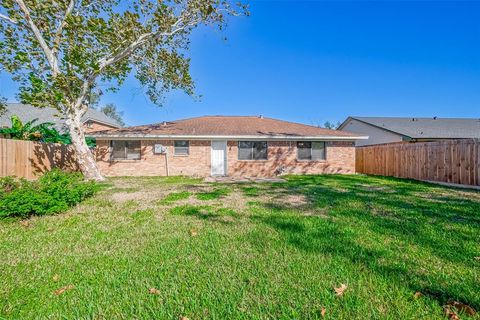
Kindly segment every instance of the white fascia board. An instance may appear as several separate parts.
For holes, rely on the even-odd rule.
[[[139,134],[137,135],[133,134],[121,135],[109,134],[103,135],[87,134],[87,136],[101,140],[227,140],[264,141],[347,141],[364,140],[368,139],[368,136],[352,136],[348,137],[340,136],[261,136],[251,136],[247,135],[241,136],[221,136],[207,135],[203,136],[197,135],[157,135]]]

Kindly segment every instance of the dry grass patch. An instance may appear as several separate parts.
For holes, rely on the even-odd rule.
[[[243,319],[283,318],[320,319],[325,309],[325,319],[359,319],[367,317],[378,319],[445,319],[443,306],[454,300],[478,310],[480,305],[477,269],[480,265],[480,209],[479,194],[404,180],[361,176],[291,176],[283,183],[207,183],[180,177],[158,178],[109,178],[109,187],[64,214],[32,218],[22,223],[18,220],[0,221],[0,318],[11,319],[49,318],[54,319],[178,319],[181,315],[193,319]],[[448,197],[447,201],[431,202],[428,197]],[[335,289],[347,285],[342,295],[336,295]],[[62,288],[70,288],[57,296],[53,293]],[[480,319],[477,313],[471,319]]]

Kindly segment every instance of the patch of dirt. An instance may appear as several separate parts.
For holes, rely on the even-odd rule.
[[[161,199],[169,193],[160,191],[158,192],[138,191],[136,192],[122,192],[112,193],[109,198],[114,201],[120,203],[133,200],[139,202],[139,203],[144,202],[153,202]]]
[[[468,191],[460,189],[451,189],[447,190],[443,190],[434,194],[438,197],[442,197],[444,199],[452,198],[453,197],[466,199],[478,201],[480,200],[480,192],[474,191]]]
[[[248,200],[244,197],[242,191],[240,190],[233,190],[230,194],[220,199],[220,200],[224,206],[229,207],[236,211],[242,211],[247,209],[248,208],[247,204]]]
[[[306,196],[298,194],[281,194],[279,195],[275,195],[263,197],[258,197],[260,201],[261,200],[266,200],[266,201],[276,205],[293,208],[299,208],[304,207],[309,205],[311,203],[307,200]]]
[[[190,185],[186,186],[186,191],[190,192],[193,194],[205,192],[211,192],[215,190],[215,189],[214,185],[202,185],[199,184],[195,185]]]

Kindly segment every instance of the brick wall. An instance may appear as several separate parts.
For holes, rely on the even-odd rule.
[[[107,176],[166,176],[166,158],[165,154],[154,154],[153,149],[155,144],[162,144],[168,148],[168,166],[170,175],[205,176],[210,176],[210,141],[190,141],[189,156],[178,156],[174,155],[173,140],[156,140],[145,140],[141,141],[141,160],[122,160],[110,161],[109,141],[97,140],[97,148],[96,152],[97,162],[103,174]]]
[[[353,142],[327,142],[327,157],[326,161],[297,160],[297,150],[295,141],[287,142],[268,142],[268,160],[238,160],[238,145],[236,141],[229,141],[227,147],[227,156],[228,174],[232,176],[274,176],[280,171],[284,173],[301,174],[341,173],[355,173],[355,148]]]
[[[252,177],[275,176],[281,167],[283,173],[302,174],[343,173],[355,173],[355,148],[353,142],[327,142],[327,161],[311,161],[297,160],[296,142],[268,142],[268,160],[248,161],[238,160],[238,149],[236,141],[228,141],[227,146],[228,176],[247,176]],[[161,144],[168,147],[169,175],[210,176],[210,141],[190,141],[190,154],[186,156],[174,156],[173,140],[159,141],[147,140],[141,141],[141,160],[124,160],[110,161],[109,141],[97,140],[97,161],[101,171],[107,176],[161,176],[166,175],[165,154],[153,154],[153,144]]]

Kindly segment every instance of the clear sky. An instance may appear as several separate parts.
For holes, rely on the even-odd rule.
[[[195,80],[200,101],[175,91],[167,95],[164,107],[158,108],[149,101],[134,78],[129,79],[117,93],[105,95],[102,99],[103,103],[114,102],[124,113],[126,122],[131,125],[150,123],[203,115],[259,115],[318,125],[328,121],[343,121],[348,115],[377,116],[399,116],[480,117],[480,1],[449,2],[445,1],[369,1],[250,1],[251,17],[232,18],[228,28],[222,33],[211,28],[202,28],[193,34],[190,54],[192,61],[192,75]],[[15,86],[4,73],[0,78],[0,94],[8,97],[9,101],[15,101]]]

